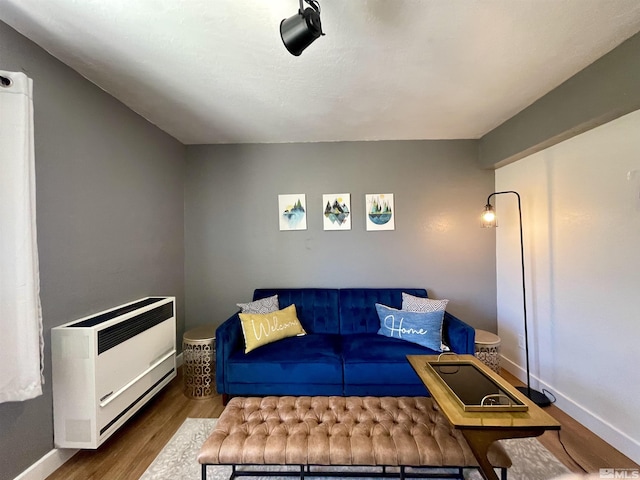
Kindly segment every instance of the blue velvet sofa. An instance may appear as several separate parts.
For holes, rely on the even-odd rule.
[[[370,396],[420,396],[429,394],[406,359],[408,354],[437,354],[431,349],[409,342],[376,334],[381,324],[374,304],[379,303],[398,309],[402,307],[402,292],[421,297],[427,297],[426,289],[374,288],[359,288],[337,289],[313,288],[286,289],[255,289],[253,301],[278,294],[280,309],[295,303],[298,317],[308,335],[287,338],[265,345],[245,354],[241,323],[237,312],[218,327],[216,333],[216,381],[218,393],[224,396],[309,395]],[[475,329],[449,313],[445,313],[443,328],[443,341],[457,354],[474,354]]]

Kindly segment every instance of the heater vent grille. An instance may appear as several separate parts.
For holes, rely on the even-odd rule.
[[[174,313],[173,310],[173,303],[169,303],[160,306],[98,332],[98,355],[104,352],[158,324],[172,317]]]
[[[67,327],[73,327],[77,328],[80,327],[84,328],[96,326],[107,321],[134,311],[163,300],[163,298],[155,297],[149,297],[151,298],[144,299],[125,306],[114,309],[104,313],[93,316],[85,320],[69,324]]]

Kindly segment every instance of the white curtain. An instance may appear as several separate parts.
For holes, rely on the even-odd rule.
[[[36,235],[35,169],[34,158],[32,80],[22,73],[0,71],[0,402],[21,401],[42,395],[43,369],[42,315],[39,294],[39,277]]]

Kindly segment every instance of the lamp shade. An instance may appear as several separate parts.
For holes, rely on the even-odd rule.
[[[496,215],[492,205],[487,204],[482,214],[481,219],[482,227],[487,228],[497,227]]]
[[[282,41],[289,52],[295,56],[299,56],[310,44],[322,35],[321,21],[319,12],[310,7],[303,10],[305,11],[300,10],[297,14],[283,20],[280,25],[280,30]]]

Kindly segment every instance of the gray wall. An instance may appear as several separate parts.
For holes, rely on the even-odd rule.
[[[31,401],[0,404],[0,480],[12,479],[53,448],[50,346],[50,328],[66,322],[148,295],[177,295],[179,331],[183,329],[184,294],[183,191],[185,166],[185,147],[134,113],[0,21],[0,68],[12,71],[23,71],[34,79],[34,93],[38,239],[40,259],[41,291],[45,336],[45,394]]]
[[[186,207],[185,224],[187,328],[207,323],[219,324],[237,310],[235,303],[249,300],[254,289],[260,287],[335,287],[366,286],[425,287],[433,298],[450,298],[449,310],[476,327],[495,331],[496,304],[495,285],[495,234],[480,228],[479,218],[488,194],[494,190],[494,172],[477,167],[477,141],[408,141],[296,144],[189,146],[187,152]],[[395,195],[396,227],[394,231],[370,232],[365,231],[364,201],[366,193],[391,193]],[[351,231],[322,231],[322,193],[350,193],[353,219]],[[306,231],[279,231],[277,195],[287,193],[306,193],[308,226]]]
[[[516,115],[480,139],[480,166],[487,168],[497,168],[511,163],[589,130],[640,108],[640,32],[581,71]]]

